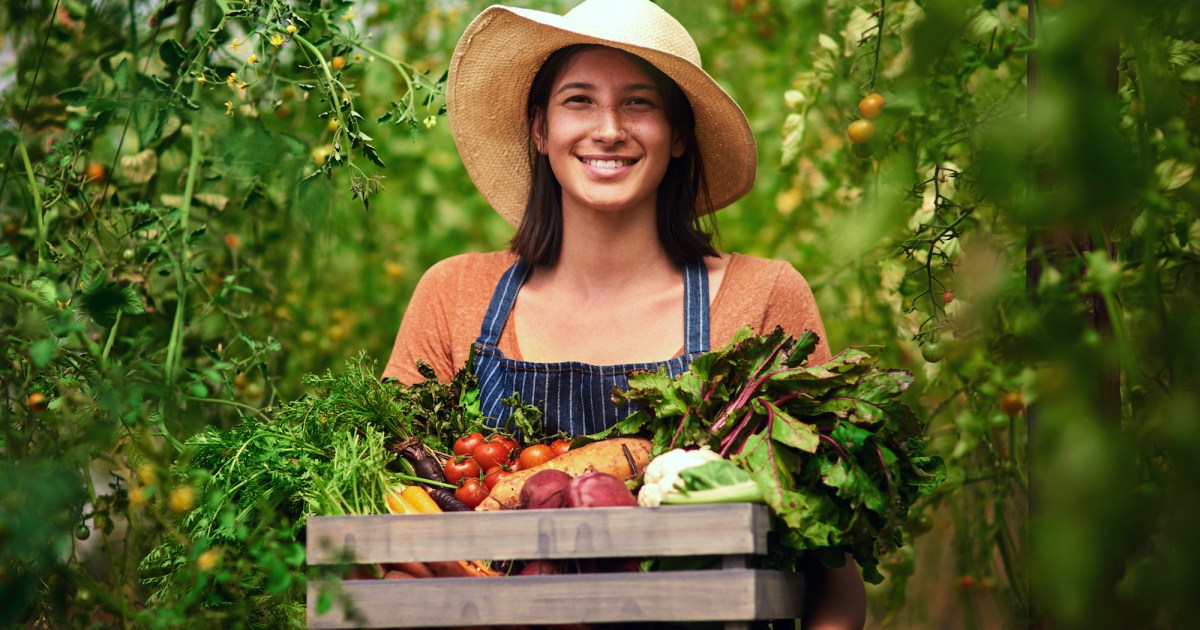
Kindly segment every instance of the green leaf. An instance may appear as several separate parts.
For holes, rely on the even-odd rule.
[[[773,416],[771,439],[804,452],[811,453],[816,452],[820,442],[819,432],[814,425],[796,419],[769,402],[763,402],[764,407],[770,410]]]
[[[90,93],[85,89],[81,87],[73,87],[60,92],[55,96],[61,101],[72,106],[83,106],[87,104],[90,99]]]
[[[29,354],[31,362],[38,368],[43,368],[47,366],[57,353],[58,347],[56,342],[51,339],[41,339],[30,346]]]
[[[160,58],[168,69],[175,71],[186,61],[187,57],[186,51],[180,43],[174,39],[167,39],[160,45],[159,52]]]
[[[127,284],[121,287],[121,293],[124,298],[124,302],[121,307],[121,310],[126,313],[135,315],[145,313],[144,305],[136,290],[132,284]]]

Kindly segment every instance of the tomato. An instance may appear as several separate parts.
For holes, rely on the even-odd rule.
[[[556,457],[565,453],[570,449],[571,441],[564,439],[558,439],[551,443],[550,447],[555,457]]]
[[[1001,395],[1000,402],[1001,409],[1006,413],[1010,415],[1015,415],[1024,411],[1026,404],[1020,392],[1016,391],[1009,391]]]
[[[514,449],[518,447],[516,440],[511,437],[501,434],[493,434],[486,440],[490,443],[499,443],[504,447],[507,453],[511,453]]]
[[[504,445],[498,442],[486,442],[476,447],[472,454],[476,462],[482,470],[488,470],[494,467],[508,463],[509,452]]]
[[[478,479],[472,478],[467,478],[463,483],[455,492],[455,496],[466,505],[472,509],[479,505],[488,495],[488,489],[481,484]]]
[[[456,484],[465,478],[477,478],[480,472],[480,468],[478,464],[474,459],[464,456],[458,456],[448,460],[444,467],[444,475],[448,483]]]
[[[453,449],[454,454],[461,456],[471,455],[475,448],[479,445],[485,442],[483,435],[478,432],[473,432],[465,436],[457,439],[454,444]]]
[[[883,96],[878,93],[873,92],[863,97],[858,106],[858,111],[864,118],[872,120],[878,119],[882,115],[882,111],[885,100]]]
[[[969,575],[962,575],[959,580],[959,587],[963,590],[967,590],[971,589],[975,585],[975,581],[973,577]]]
[[[90,182],[103,182],[106,174],[106,167],[100,162],[93,161],[88,163],[86,170],[86,180]]]
[[[940,296],[944,304],[949,304],[954,301],[955,294],[951,291],[946,291]]]
[[[489,492],[498,482],[511,475],[514,471],[507,469],[502,466],[496,466],[489,469],[488,470],[483,482]]]
[[[921,350],[922,357],[929,363],[936,363],[941,361],[945,357],[945,352],[940,342],[934,341],[932,342],[928,342],[922,345]]]
[[[343,68],[345,65],[345,57],[338,55],[340,56],[334,56],[331,60],[331,65],[335,70]]]
[[[554,458],[555,454],[549,446],[541,444],[535,444],[525,448],[520,451],[519,460],[521,467],[526,469],[535,467],[545,463]]]
[[[860,119],[853,122],[847,127],[847,134],[852,143],[857,144],[865,144],[871,140],[875,133],[875,125],[871,120],[865,119]]]
[[[27,401],[29,409],[34,412],[40,412],[45,410],[48,406],[48,402],[44,394],[39,392],[35,392],[30,394]]]

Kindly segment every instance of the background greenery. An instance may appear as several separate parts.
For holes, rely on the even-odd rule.
[[[718,215],[723,249],[789,260],[808,277],[821,304],[832,347],[886,343],[888,363],[915,371],[913,402],[930,422],[931,444],[951,465],[951,478],[910,523],[916,545],[896,550],[883,566],[888,579],[871,593],[872,624],[884,627],[1182,627],[1197,614],[1200,495],[1191,488],[1200,458],[1197,301],[1200,93],[1200,10],[1187,1],[845,0],[662,1],[696,37],[707,68],[745,108],[760,144],[756,190]],[[295,538],[276,522],[245,523],[237,544],[219,548],[181,534],[179,516],[205,501],[178,445],[207,426],[228,427],[302,395],[302,374],[337,370],[360,351],[385,361],[411,289],[425,267],[456,252],[503,248],[511,232],[478,195],[461,167],[442,114],[442,76],[459,33],[486,3],[474,0],[346,2],[323,0],[16,0],[0,13],[0,64],[4,65],[0,141],[0,346],[4,404],[0,408],[0,592],[2,624],[157,626],[302,623],[294,605],[303,583]],[[166,539],[188,551],[176,579],[192,587],[154,600],[141,559]],[[853,146],[844,134],[860,98],[873,90],[887,99],[872,142]],[[561,13],[571,2],[514,2]]]

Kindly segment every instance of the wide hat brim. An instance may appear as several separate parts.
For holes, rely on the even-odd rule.
[[[556,50],[573,44],[597,44],[620,49],[645,59],[675,81],[687,97],[695,113],[697,141],[704,165],[713,210],[725,207],[746,194],[753,186],[758,161],[754,137],[742,109],[700,66],[699,52],[684,28],[663,10],[644,0],[589,0],[565,15],[501,6],[488,7],[470,24],[459,41],[450,64],[446,101],[452,134],[467,172],[488,203],[511,225],[518,226],[525,210],[530,185],[529,136],[526,108],[529,87],[542,64]]]

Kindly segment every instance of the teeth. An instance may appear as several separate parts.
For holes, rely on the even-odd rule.
[[[635,160],[607,160],[585,159],[584,158],[583,163],[596,167],[605,168],[615,168],[623,166],[627,166],[633,164]]]

